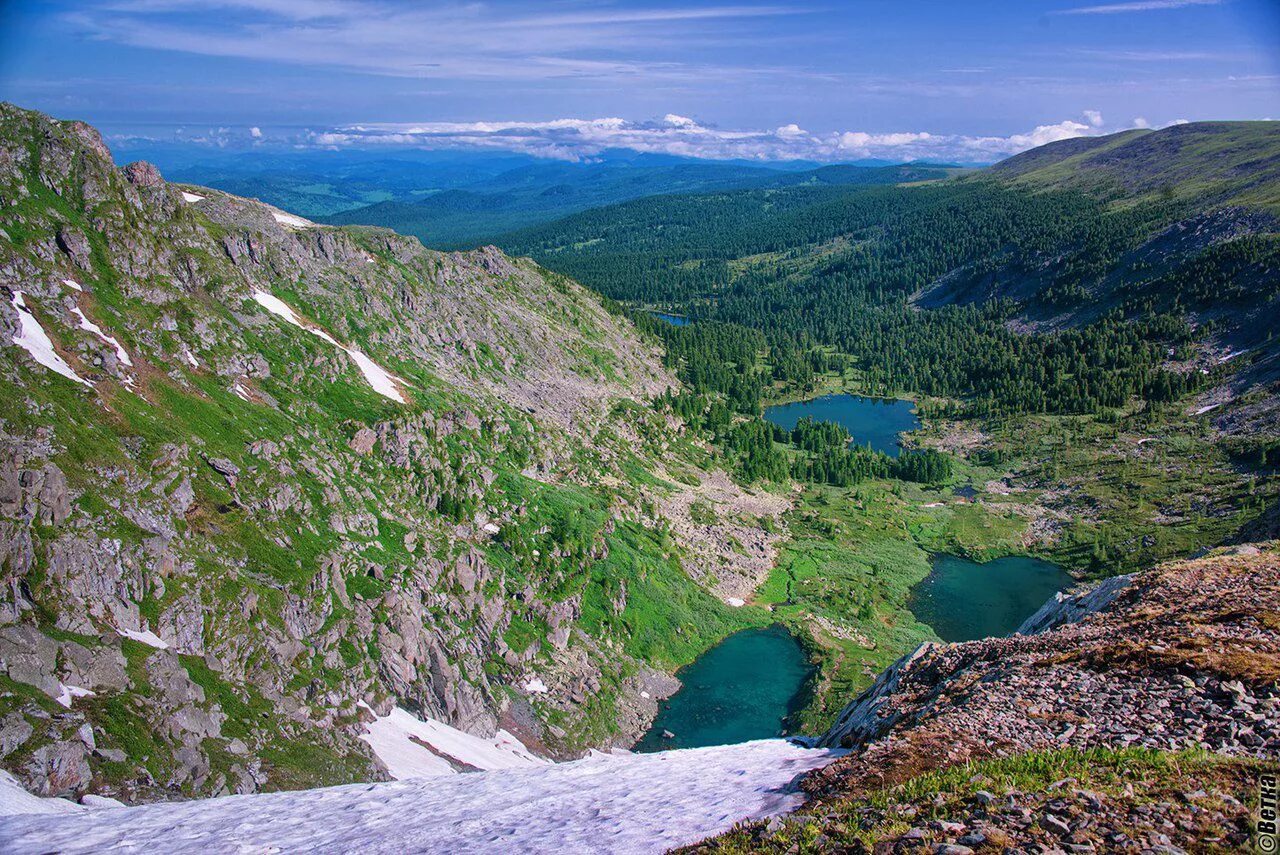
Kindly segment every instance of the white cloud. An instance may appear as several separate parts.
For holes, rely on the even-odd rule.
[[[249,129],[250,136],[255,139],[259,139],[262,137],[262,133],[259,127],[254,126]]]
[[[1053,14],[1072,15],[1103,14],[1112,14],[1179,9],[1187,7],[1220,5],[1225,0],[1131,0],[1131,2],[1123,2],[1072,8],[1058,11]]]
[[[1151,127],[1150,123],[1145,117],[1136,117],[1133,121],[1133,128],[1146,129]]]
[[[310,135],[305,143],[325,147],[403,146],[430,149],[487,149],[519,152],[541,157],[576,161],[593,158],[610,148],[709,159],[738,159],[773,161],[804,159],[831,162],[865,158],[973,162],[990,161],[1052,141],[1101,133],[1101,114],[1089,110],[1082,121],[1070,119],[1006,136],[970,136],[919,131],[873,132],[859,131],[809,132],[793,122],[771,130],[725,129],[702,125],[691,118],[670,114],[655,122],[637,122],[615,117],[592,119],[566,118],[536,122],[519,121],[387,123],[353,125]]]

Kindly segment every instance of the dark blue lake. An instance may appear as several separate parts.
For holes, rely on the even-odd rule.
[[[784,720],[797,709],[802,688],[812,669],[802,647],[786,629],[776,625],[768,628],[747,630],[733,634],[678,673],[683,687],[663,703],[651,729],[634,748],[643,752],[728,744],[782,736]]]
[[[682,326],[691,323],[687,317],[660,312],[654,311],[648,312],[655,317],[668,323],[674,326]]]
[[[942,640],[952,642],[1009,635],[1057,592],[1075,585],[1074,578],[1055,564],[1028,557],[1006,557],[980,564],[951,554],[934,557],[931,573],[912,589],[907,606],[919,621],[930,626]]]
[[[809,415],[816,421],[834,422],[845,428],[853,438],[853,442],[896,457],[900,453],[899,434],[919,429],[920,424],[912,402],[899,399],[884,399],[845,394],[834,394],[810,400],[767,407],[764,412],[765,419],[787,430],[792,430],[801,418]]]

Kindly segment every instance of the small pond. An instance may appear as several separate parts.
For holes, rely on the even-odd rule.
[[[945,641],[955,642],[1010,634],[1057,592],[1071,587],[1076,581],[1057,565],[1037,559],[1024,557],[1006,557],[980,564],[951,554],[934,557],[931,573],[912,589],[907,605],[918,620],[928,625]]]
[[[777,625],[766,628],[746,630],[731,635],[679,672],[681,690],[661,704],[658,715],[649,732],[636,745],[634,750],[645,752],[728,744],[781,736],[785,719],[797,710],[803,685],[812,671],[803,648],[785,628]]]
[[[678,315],[655,311],[649,311],[651,315],[674,326],[684,326],[691,322],[689,318]]]
[[[766,407],[764,413],[765,419],[787,430],[792,430],[801,418],[809,415],[816,421],[833,422],[842,426],[850,433],[855,444],[866,446],[894,457],[900,453],[899,434],[919,429],[920,422],[914,410],[914,402],[898,399],[885,399],[846,394],[833,394],[809,400]]]

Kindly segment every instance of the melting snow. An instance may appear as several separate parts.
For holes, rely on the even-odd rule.
[[[549,691],[549,688],[541,678],[535,675],[533,676],[523,684],[523,688],[527,691],[533,693],[545,693]]]
[[[60,683],[60,694],[55,700],[64,707],[71,708],[73,698],[93,696],[94,692],[84,688]]]
[[[192,203],[203,201],[206,197],[185,191],[181,191],[181,195],[185,202]]]
[[[240,380],[236,380],[233,384],[232,389],[233,393],[243,400],[250,402],[254,402],[247,389]]]
[[[307,228],[314,227],[315,223],[298,216],[272,209],[271,213],[273,218],[279,223],[291,228]]]
[[[78,375],[70,366],[55,350],[49,337],[26,305],[21,290],[13,293],[12,303],[17,311],[20,322],[18,333],[13,339],[13,343],[23,348],[39,363],[45,367],[66,378],[91,387],[91,383]]]
[[[113,798],[94,794],[84,794],[80,800],[80,804],[89,807],[102,807],[111,808],[126,807],[125,803]]]
[[[29,793],[8,771],[0,770],[0,841],[4,841],[5,818],[18,814],[35,814],[40,815],[74,813],[81,813],[84,809],[67,800],[55,798],[42,798]]]
[[[88,319],[79,307],[73,307],[72,312],[80,319],[80,328],[90,332],[106,343],[113,347],[120,362],[129,367],[133,365],[130,356],[116,338],[107,334],[96,324]]]
[[[12,815],[0,818],[0,837],[13,854],[50,852],[161,851],[171,853],[315,851],[377,853],[657,853],[719,833],[744,820],[761,819],[794,809],[803,799],[791,784],[796,775],[828,764],[842,752],[807,749],[780,739],[648,754],[599,755],[574,762],[447,777],[177,802],[103,810],[66,806],[70,812],[60,815]],[[30,811],[50,801],[27,796],[20,808]]]
[[[76,291],[83,291],[82,286],[78,283],[72,280],[68,279],[63,279],[63,284],[72,289]]]
[[[534,755],[514,736],[502,729],[490,739],[474,736],[432,719],[421,720],[403,709],[395,708],[386,717],[376,717],[360,738],[367,742],[395,779],[403,779],[451,775],[457,771],[446,757],[465,765],[484,771],[545,765],[550,762]]]
[[[197,359],[191,351],[187,350],[184,355],[189,364],[194,368],[198,368],[200,364]]]
[[[745,600],[737,597],[728,597],[725,601],[729,606],[737,608],[745,606]]]
[[[158,649],[168,649],[169,645],[158,636],[149,630],[120,630],[120,634],[133,640],[149,645]]]
[[[1216,403],[1200,407],[1194,411],[1193,415],[1200,415],[1211,411],[1220,407],[1221,403]]]
[[[404,382],[380,367],[362,352],[342,344],[337,341],[325,331],[307,323],[288,305],[275,296],[260,290],[255,290],[252,296],[256,301],[270,312],[282,318],[291,324],[303,329],[343,350],[352,359],[374,391],[390,399],[402,404],[406,402],[397,384]]]

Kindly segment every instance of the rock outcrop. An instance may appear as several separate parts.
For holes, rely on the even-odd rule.
[[[819,744],[852,748],[859,753],[832,769],[831,775],[864,774],[889,777],[898,761],[919,768],[924,754],[941,766],[1002,752],[1027,751],[1048,747],[1111,744],[1169,750],[1201,747],[1240,755],[1280,754],[1280,628],[1274,621],[1280,610],[1280,556],[1270,553],[1229,555],[1167,565],[1134,577],[1116,577],[1077,597],[1057,597],[1011,637],[944,645],[924,645],[888,669],[867,692],[847,706]]]
[[[630,650],[633,612],[675,586],[729,615],[699,557],[715,530],[685,533],[664,511],[663,463],[674,460],[720,485],[716,501],[751,504],[750,496],[707,467],[705,451],[672,444],[668,421],[647,402],[675,384],[655,345],[575,283],[493,249],[441,254],[386,230],[323,227],[245,198],[169,184],[150,163],[117,168],[98,134],[87,127],[0,104],[0,617],[0,761],[35,791],[68,795],[99,792],[131,801],[373,779],[381,774],[363,741],[358,701],[384,712],[397,704],[486,737],[505,719],[519,722],[529,743],[562,755],[630,741],[655,710],[652,689],[664,676]],[[49,345],[36,348],[22,332],[36,328]],[[672,623],[655,632],[702,632]],[[720,539],[735,538],[736,516]]]
[[[849,748],[850,753],[803,782],[814,801],[790,820],[752,826],[702,847],[709,851],[797,851],[865,853],[1011,851],[1235,851],[1250,838],[1250,806],[1260,771],[1280,769],[1280,552],[1271,547],[1241,546],[1197,560],[1172,563],[1129,577],[1116,577],[1076,595],[1059,595],[1011,637],[922,646],[896,663],[845,709],[819,744]]]

